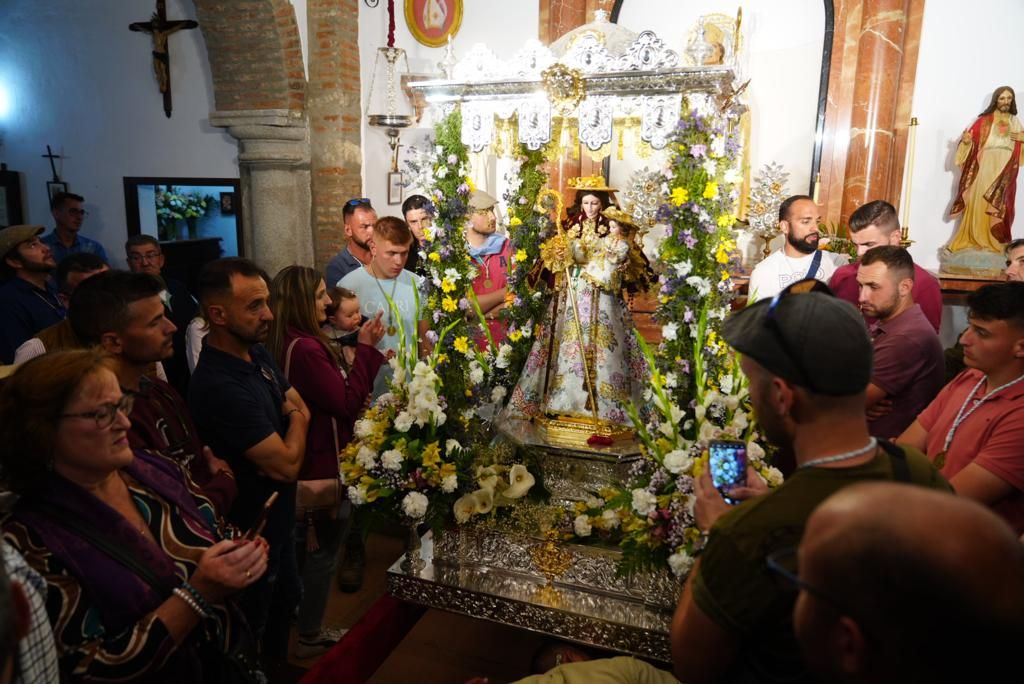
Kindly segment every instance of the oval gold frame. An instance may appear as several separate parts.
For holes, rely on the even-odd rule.
[[[421,31],[414,17],[414,8],[415,0],[405,0],[404,14],[409,31],[418,42],[429,47],[443,47],[450,37],[454,37],[460,28],[463,14],[463,0],[448,0],[453,6],[454,17],[448,29],[438,38],[429,38]]]

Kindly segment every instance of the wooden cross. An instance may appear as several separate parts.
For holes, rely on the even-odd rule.
[[[156,0],[156,9],[149,22],[136,22],[129,25],[131,31],[148,33],[152,36],[153,48],[152,53],[154,70],[160,91],[163,95],[163,103],[165,114],[170,119],[172,108],[170,74],[169,67],[168,36],[180,30],[197,28],[198,24],[195,20],[168,20],[166,14],[166,0]]]
[[[50,145],[46,145],[47,155],[42,155],[43,158],[49,158],[51,169],[53,176],[52,182],[60,182],[60,178],[58,174],[54,163],[54,159],[63,159],[62,155],[55,154],[53,153]]]

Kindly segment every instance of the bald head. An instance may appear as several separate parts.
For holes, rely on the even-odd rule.
[[[802,593],[796,608],[797,633],[815,670],[824,671],[831,665],[846,674],[858,674],[866,681],[985,681],[978,667],[995,673],[1007,664],[1024,634],[1024,547],[1004,520],[977,503],[945,493],[905,484],[873,483],[846,487],[823,503],[810,517],[800,549],[800,575],[807,583],[843,600],[842,606],[823,606],[815,599]],[[840,653],[844,648],[821,642],[821,634],[827,634],[829,622],[836,627],[848,619],[863,636],[862,651],[835,658],[831,664],[820,661],[832,645]],[[999,655],[978,659],[978,653]]]

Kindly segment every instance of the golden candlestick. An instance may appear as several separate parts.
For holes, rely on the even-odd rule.
[[[903,198],[903,217],[901,223],[901,235],[900,244],[903,248],[907,248],[915,241],[909,240],[909,224],[910,202],[916,143],[916,131],[918,124],[918,119],[912,116],[909,127],[908,159],[905,184]]]

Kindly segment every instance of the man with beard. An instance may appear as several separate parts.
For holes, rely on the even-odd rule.
[[[149,375],[154,364],[165,360],[171,355],[175,325],[167,316],[161,296],[164,286],[162,281],[149,274],[109,271],[85,280],[75,291],[69,311],[69,322],[76,338],[84,346],[99,346],[109,353],[122,392],[133,396],[134,403],[128,417],[132,423],[127,436],[132,447],[157,450],[181,465],[221,512],[226,515],[236,494],[235,483],[230,467],[203,447],[184,401],[175,389],[165,381]]]
[[[1024,239],[1018,239],[1013,241],[1007,246],[1006,253],[1006,267],[1005,274],[1008,281],[1024,281]]]
[[[337,286],[345,276],[369,263],[372,257],[371,246],[374,225],[377,221],[377,214],[366,197],[347,201],[343,208],[344,231],[347,238],[347,245],[329,261],[325,270],[325,282],[328,287]]]
[[[291,387],[262,343],[266,340],[273,315],[269,307],[268,277],[252,262],[243,258],[225,258],[205,264],[199,279],[200,304],[210,329],[189,385],[188,403],[203,441],[230,464],[237,478],[238,496],[227,517],[242,530],[252,529],[265,502],[275,492],[278,496],[266,519],[264,535],[269,544],[268,569],[261,579],[245,591],[241,604],[255,636],[261,640],[265,664],[271,666],[286,659],[291,618],[301,592],[293,540],[296,481],[304,456],[310,413],[299,394]]]
[[[487,322],[488,327],[495,344],[500,345],[505,339],[505,322],[499,319],[499,313],[504,306],[511,255],[511,242],[507,237],[496,232],[495,199],[485,191],[477,190],[470,197],[469,204],[471,211],[465,234],[469,247],[469,256],[473,259],[478,271],[472,283],[472,288]],[[488,341],[482,334],[476,341],[481,348],[486,348]]]
[[[919,305],[912,298],[915,274],[913,261],[908,252],[900,247],[885,245],[868,250],[863,256],[856,276],[859,287],[859,306],[864,316],[877,321],[869,328],[873,339],[874,357],[871,379],[866,392],[868,409],[886,399],[891,408],[878,415],[869,414],[870,434],[880,438],[893,438],[901,434],[936,395],[944,384],[944,354],[938,336]]]
[[[50,287],[50,276],[58,267],[51,251],[38,237],[45,229],[37,225],[16,225],[0,230],[0,268],[10,280],[0,287],[0,364],[11,364],[14,360],[16,350],[24,342],[43,330],[63,320],[66,314],[65,308]]]
[[[876,200],[861,206],[852,213],[849,220],[850,240],[856,245],[858,260],[870,249],[885,245],[900,246],[901,230],[895,207],[884,200]],[[940,329],[942,312],[942,292],[938,280],[925,269],[915,264],[912,298],[921,308],[937,333]],[[838,267],[827,284],[836,296],[858,306],[859,300],[859,287],[857,282],[858,262]],[[865,314],[869,327],[874,321],[869,315]]]
[[[790,625],[796,594],[779,585],[765,566],[769,555],[798,544],[814,507],[845,486],[863,481],[897,480],[949,491],[949,486],[920,452],[901,449],[870,436],[864,412],[865,392],[871,377],[871,342],[860,313],[850,304],[832,296],[826,286],[809,279],[790,286],[775,299],[760,301],[732,315],[723,325],[722,336],[741,355],[741,368],[749,380],[752,406],[765,435],[776,447],[791,452],[797,466],[782,485],[770,491],[748,470],[748,487],[729,490],[728,496],[745,500],[732,507],[715,488],[707,469],[694,481],[696,522],[701,529],[710,532],[702,552],[690,572],[672,623],[671,640],[675,673],[684,682],[802,682],[810,680]]]
[[[773,297],[792,283],[807,278],[815,278],[827,283],[837,267],[845,262],[843,258],[830,252],[818,250],[819,235],[818,226],[821,221],[819,208],[810,196],[796,195],[788,198],[779,206],[779,226],[786,240],[781,248],[756,265],[751,274],[748,287],[748,296],[751,301]]]
[[[51,213],[55,221],[55,230],[41,239],[51,250],[58,264],[72,254],[85,252],[101,257],[104,261],[108,260],[103,244],[79,234],[87,213],[83,207],[84,198],[79,194],[60,192],[51,199]]]

